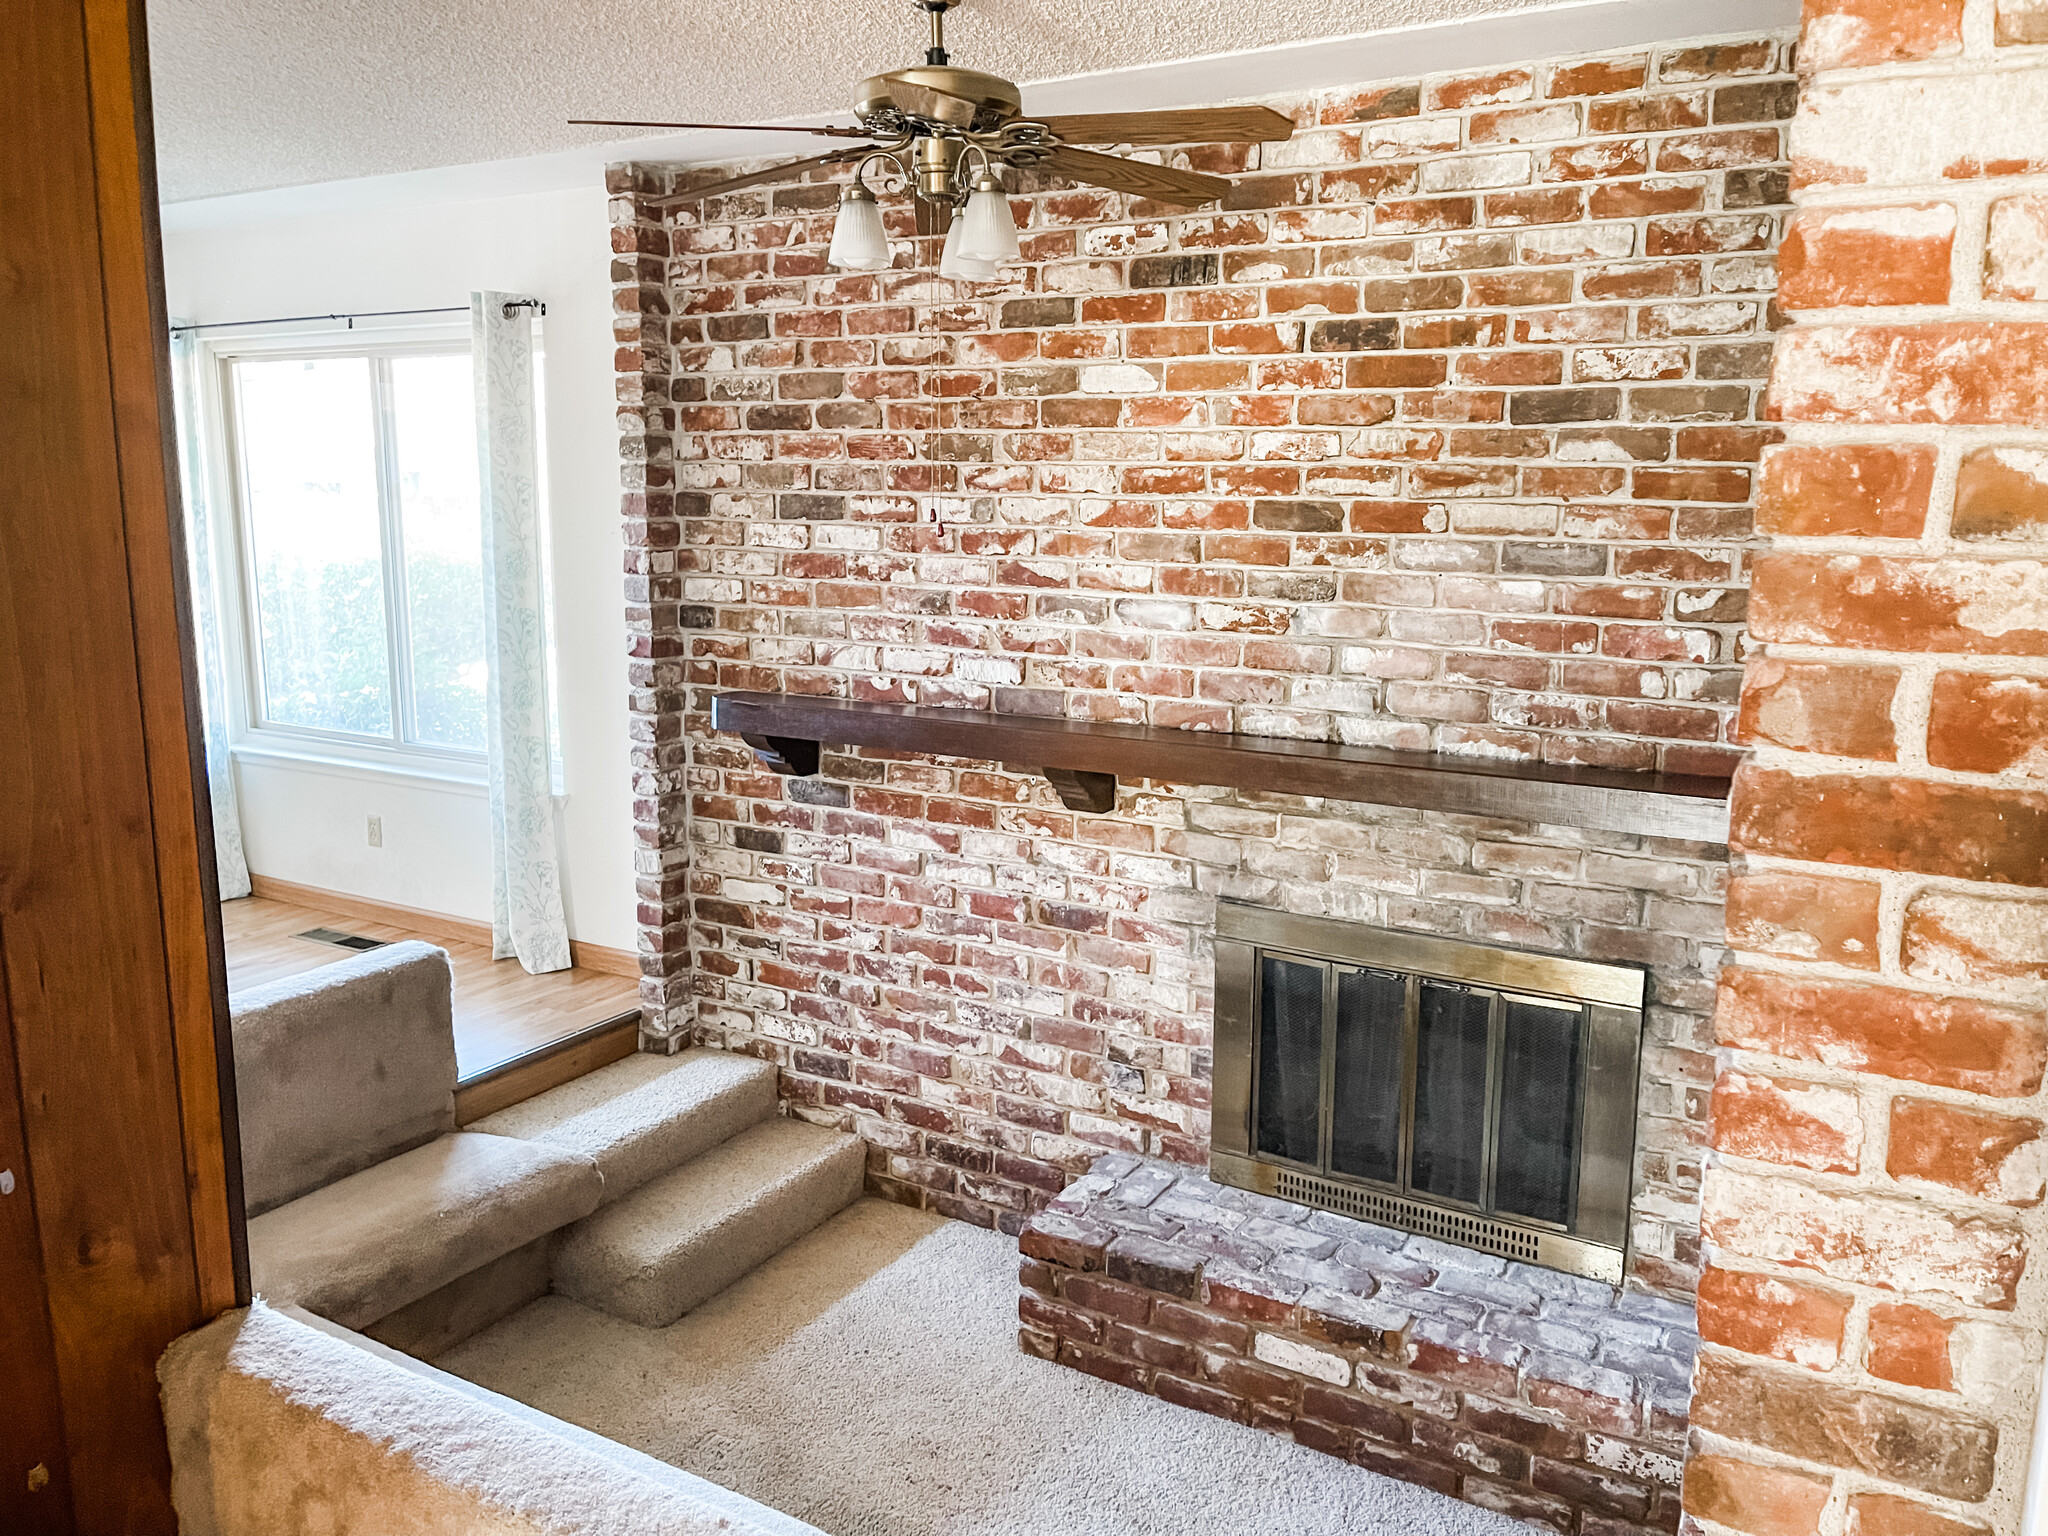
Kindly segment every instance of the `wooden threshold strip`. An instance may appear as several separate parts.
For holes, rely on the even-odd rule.
[[[641,1015],[636,1008],[522,1054],[458,1083],[455,1093],[456,1124],[466,1125],[635,1053]]]
[[[1045,775],[1070,809],[1097,812],[1112,808],[1118,779],[1206,785],[1624,832],[1709,843],[1728,841],[1728,779],[1492,760],[1268,737],[751,692],[726,692],[712,698],[713,727],[740,735],[768,768],[802,777],[818,772],[820,745],[853,746],[990,761]]]

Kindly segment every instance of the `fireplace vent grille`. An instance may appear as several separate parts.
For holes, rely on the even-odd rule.
[[[1391,1226],[1524,1262],[1539,1262],[1539,1238],[1535,1233],[1514,1226],[1283,1169],[1277,1179],[1279,1196],[1297,1203],[1314,1206],[1379,1225]]]

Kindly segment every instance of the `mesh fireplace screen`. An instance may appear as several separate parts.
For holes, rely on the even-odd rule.
[[[1642,972],[1224,904],[1219,907],[1213,1171],[1221,1181],[1499,1252],[1618,1281],[1625,1251],[1644,988]]]

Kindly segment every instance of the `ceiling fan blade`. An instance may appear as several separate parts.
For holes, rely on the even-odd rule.
[[[1184,206],[1194,206],[1223,198],[1233,185],[1224,178],[1061,146],[1055,146],[1044,159],[1034,162],[1033,169],[1042,168],[1069,179]]]
[[[867,145],[856,149],[830,152],[826,154],[776,165],[763,170],[683,190],[663,198],[649,200],[649,207],[667,207],[689,204],[767,182],[794,179],[811,170],[848,161],[867,153]]]
[[[593,119],[572,119],[566,121],[571,125],[677,129],[690,130],[721,130],[755,132],[776,132],[835,137],[870,137],[864,129],[843,127],[803,127],[784,125],[774,125]]]
[[[1295,128],[1291,118],[1264,106],[1238,106],[1121,113],[1081,114],[1039,118],[1057,138],[1068,143],[1154,145],[1223,142],[1278,142],[1290,138]]]

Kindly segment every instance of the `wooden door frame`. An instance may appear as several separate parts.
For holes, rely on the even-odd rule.
[[[38,1532],[175,1531],[154,1364],[171,1339],[248,1298],[225,979],[175,461],[144,16],[140,0],[3,0],[8,47],[0,56],[0,336],[0,508],[0,1025],[7,1030],[0,1085],[0,1159],[16,1158],[10,1277],[40,1267],[44,1326],[2,1335],[6,1370],[32,1388],[0,1406],[0,1524]],[[33,1493],[26,1473],[40,1459],[48,1479]],[[5,1145],[18,1110],[18,1145]]]

